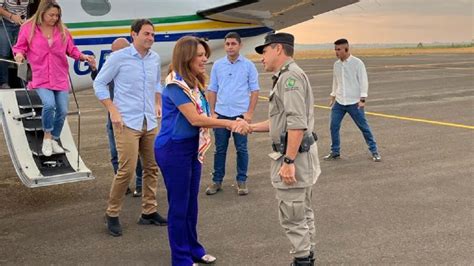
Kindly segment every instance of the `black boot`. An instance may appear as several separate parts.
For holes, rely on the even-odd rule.
[[[167,224],[167,219],[163,217],[156,212],[149,214],[141,214],[141,215],[138,221],[138,224],[144,225],[148,225],[152,224],[160,226],[166,226]]]
[[[297,258],[295,257],[293,261],[290,265],[291,266],[314,266],[314,259],[312,260],[313,259],[309,256],[307,257]]]
[[[106,226],[108,230],[109,234],[110,234],[115,237],[120,236],[122,235],[122,231],[120,223],[118,217],[111,217],[106,214],[105,217]]]
[[[136,187],[134,192],[133,193],[133,197],[142,197],[142,187]]]

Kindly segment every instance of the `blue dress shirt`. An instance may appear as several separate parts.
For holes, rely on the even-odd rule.
[[[146,119],[148,132],[157,127],[157,119],[155,109],[155,94],[163,92],[160,84],[161,68],[159,55],[150,49],[143,59],[133,45],[115,52],[110,55],[101,69],[93,84],[96,96],[100,100],[112,98],[107,85],[114,80],[114,94],[113,103],[117,108],[121,115],[125,126],[138,131],[143,129],[144,118]]]
[[[249,60],[241,55],[232,63],[227,56],[216,61],[213,66],[211,72],[208,90],[217,93],[217,98],[214,112],[224,116],[233,117],[241,115],[248,111],[250,103],[250,93],[259,90],[258,77],[258,73],[254,64]]]

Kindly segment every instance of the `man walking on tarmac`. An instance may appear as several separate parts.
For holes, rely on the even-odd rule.
[[[122,231],[119,219],[119,215],[124,197],[130,181],[134,175],[139,153],[144,171],[143,180],[142,213],[137,223],[142,224],[167,225],[167,220],[158,214],[156,196],[158,177],[158,169],[154,156],[154,142],[158,129],[157,119],[161,111],[160,58],[151,48],[154,42],[155,29],[151,21],[146,19],[139,19],[132,22],[131,33],[133,41],[131,46],[112,53],[102,68],[94,82],[94,87],[96,96],[108,110],[114,131],[119,160],[119,168],[114,178],[110,192],[106,214],[107,229],[112,236],[120,236]],[[110,100],[108,85],[113,79],[114,83],[114,101]]]
[[[107,124],[106,124],[108,140],[111,157],[111,161],[114,172],[114,175],[117,174],[118,166],[118,156],[115,142],[115,138],[112,123],[110,119],[110,114],[108,114]],[[143,172],[140,159],[138,158],[136,169],[135,182],[135,190],[133,193],[133,197],[142,197],[142,178]],[[111,53],[119,50],[130,46],[130,44],[126,38],[121,37],[116,39],[112,42],[111,49]],[[99,71],[96,65],[91,65],[91,77],[93,81],[97,76]],[[108,85],[110,94],[110,98],[113,102],[114,88],[114,83],[113,81]],[[128,194],[132,193],[130,186],[125,193]]]

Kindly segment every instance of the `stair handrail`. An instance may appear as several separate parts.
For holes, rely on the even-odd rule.
[[[78,119],[77,134],[77,171],[81,170],[80,169],[80,158],[81,138],[81,114],[79,104],[76,95],[72,80],[70,75],[68,74],[70,85],[74,100],[76,107],[76,111],[72,112],[68,112],[68,115],[77,115]]]
[[[23,114],[26,116],[21,116],[21,115],[14,117],[14,119],[19,117],[19,119],[25,118],[28,117],[32,117],[32,118],[36,117],[36,113],[34,109],[30,95],[29,95],[27,87],[24,80],[20,77],[20,81],[22,85],[22,86],[25,91],[29,105],[31,108],[31,112],[29,113]],[[11,50],[13,56],[13,45],[11,40],[9,34],[6,34],[8,42]],[[0,16],[0,20],[1,20],[4,31],[7,33],[7,31],[3,16]],[[37,142],[35,140],[35,148],[37,153],[39,154],[39,150],[40,150]],[[35,135],[35,139],[38,139],[38,136],[36,128],[34,131]],[[15,63],[19,64],[16,62],[15,62]]]

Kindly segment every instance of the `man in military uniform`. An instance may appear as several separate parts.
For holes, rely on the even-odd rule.
[[[280,223],[284,229],[292,245],[291,254],[295,257],[291,265],[314,265],[315,228],[314,223],[314,216],[311,204],[312,188],[321,172],[319,164],[316,137],[313,133],[314,125],[313,93],[308,78],[302,69],[293,61],[294,45],[294,36],[286,33],[273,33],[266,36],[264,44],[255,48],[256,52],[262,55],[262,62],[266,71],[275,73],[273,77],[273,87],[269,96],[269,120],[250,125],[251,132],[269,132],[272,140],[273,153],[268,155],[272,158],[271,169],[271,178],[272,184],[276,190],[276,197],[278,201]]]

